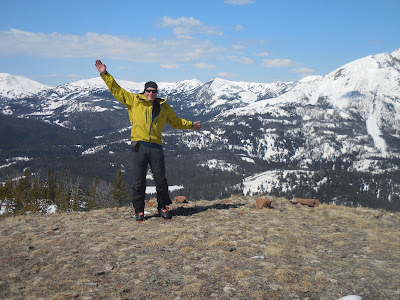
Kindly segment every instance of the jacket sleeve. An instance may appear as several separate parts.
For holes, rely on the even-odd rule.
[[[121,87],[118,84],[112,76],[107,72],[100,74],[100,75],[115,98],[126,106],[128,107],[132,106],[134,95]]]
[[[170,106],[169,105],[168,115],[166,121],[168,124],[174,128],[179,129],[193,129],[193,123],[192,121],[188,121],[184,119],[178,117]]]

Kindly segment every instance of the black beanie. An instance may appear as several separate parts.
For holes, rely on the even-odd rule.
[[[157,84],[155,82],[151,81],[150,81],[146,83],[145,84],[145,90],[150,87],[155,88],[157,91],[158,87]]]

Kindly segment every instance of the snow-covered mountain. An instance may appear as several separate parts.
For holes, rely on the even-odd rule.
[[[194,148],[212,148],[221,152],[230,152],[255,161],[267,163],[265,173],[258,173],[243,180],[244,191],[251,193],[263,192],[292,191],[299,187],[299,182],[294,181],[287,187],[288,176],[309,178],[302,183],[318,193],[321,183],[327,184],[327,178],[320,174],[328,170],[343,170],[354,174],[383,175],[400,173],[400,137],[399,133],[400,117],[400,49],[393,52],[366,57],[348,64],[324,76],[319,77],[313,76],[305,78],[294,84],[288,91],[277,97],[254,102],[247,105],[221,112],[207,123],[214,129],[191,133],[183,132],[177,143]],[[382,185],[376,184],[371,185],[359,177],[359,192],[372,192],[378,197],[383,194]],[[399,186],[388,180],[389,184],[385,188],[385,192],[390,191],[387,199],[398,199],[400,194]]]
[[[233,119],[239,117],[270,116],[274,118],[273,122],[279,119],[282,125],[291,125],[302,131],[310,146],[321,149],[318,153],[311,149],[310,154],[316,154],[309,158],[316,159],[323,157],[333,158],[338,152],[338,140],[341,145],[340,154],[358,151],[368,156],[375,155],[384,157],[389,156],[398,156],[400,152],[399,136],[400,114],[400,49],[393,52],[366,57],[345,65],[323,77],[308,77],[302,80],[288,92],[273,99],[265,100],[232,110],[221,113],[216,119],[222,120]],[[273,153],[264,151],[264,158],[270,157]],[[358,148],[365,143],[369,147],[363,150]],[[268,117],[264,117],[262,121],[268,120]],[[313,137],[312,132],[319,135]],[[266,134],[271,138],[271,134]],[[341,130],[342,134],[338,135]]]
[[[113,98],[101,77],[81,80],[51,88],[40,89],[36,94],[32,93],[21,94],[19,98],[20,102],[16,102],[12,94],[3,93],[4,113],[10,114],[20,117],[30,117],[39,118],[48,122],[71,128],[80,129],[87,131],[96,131],[96,128],[91,128],[86,124],[84,128],[74,122],[82,117],[87,118],[87,114],[96,113],[107,114],[114,111],[125,110],[125,107]],[[159,82],[159,96],[165,98],[174,108],[177,114],[187,118],[199,117],[203,122],[223,111],[242,106],[261,99],[272,98],[282,94],[296,83],[252,83],[228,81],[221,79],[216,79],[205,84],[196,79],[177,82]],[[133,82],[116,79],[119,85],[128,91],[135,93],[142,93],[145,82]],[[126,115],[122,113],[116,118],[122,123]],[[112,121],[110,125],[110,130],[117,130],[112,126],[120,123]]]
[[[45,85],[29,79],[21,76],[13,75],[6,73],[0,73],[0,98],[19,99],[21,98],[35,95],[47,90],[51,89],[52,87]]]
[[[255,83],[231,81],[218,78],[205,84],[200,88],[196,92],[193,96],[194,100],[188,109],[192,109],[201,115],[214,116],[223,111],[228,111],[233,108],[242,107],[260,100],[274,98],[285,93],[287,91],[297,84],[295,83],[286,83],[282,82],[270,83]]]
[[[168,148],[177,153],[184,151],[201,151],[193,166],[242,176],[242,189],[248,193],[267,192],[296,194],[301,197],[300,190],[310,196],[317,196],[336,182],[346,180],[356,187],[354,194],[374,194],[376,198],[400,202],[400,182],[395,179],[400,172],[399,158],[400,154],[400,49],[393,52],[373,55],[351,62],[324,76],[310,76],[296,82],[255,83],[231,81],[219,79],[204,83],[194,79],[171,83],[159,82],[160,97],[166,97],[178,115],[188,119],[201,120],[205,126],[203,131],[166,131],[164,140]],[[30,89],[15,96],[4,91],[12,90],[14,86],[23,86],[25,78],[1,88],[2,113],[20,117],[37,119],[88,133],[108,136],[96,140],[103,152],[119,143],[127,143],[120,138],[123,131],[127,139],[129,124],[125,107],[113,98],[101,78],[82,80],[52,88],[38,84],[37,93]],[[139,92],[143,91],[144,82],[121,81],[116,78],[117,82],[128,91]],[[341,198],[324,193],[323,200],[334,202]],[[352,180],[344,179],[344,175],[340,171],[353,175]],[[389,177],[393,177],[386,187],[381,183]]]

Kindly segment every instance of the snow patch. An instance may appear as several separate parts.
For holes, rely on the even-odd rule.
[[[381,132],[377,123],[377,117],[376,113],[372,113],[369,117],[366,122],[366,125],[368,133],[372,138],[374,142],[376,148],[381,152],[383,156],[387,157],[388,156],[387,147],[385,141],[381,136],[382,136]]]
[[[6,164],[2,165],[0,165],[0,169],[5,168],[6,168],[13,165],[19,163],[17,162],[26,161],[24,162],[32,160],[34,158],[24,157],[13,157],[15,158],[10,158],[6,159]]]
[[[90,148],[87,150],[83,152],[82,151],[82,155],[87,155],[94,154],[102,150],[107,146],[105,145],[101,145],[97,146]]]
[[[155,194],[157,193],[156,188],[155,186],[147,186],[146,189],[146,194]],[[175,190],[179,190],[184,188],[184,187],[179,185],[175,185],[173,186],[169,186],[169,191],[171,192]]]
[[[239,166],[229,163],[228,163],[223,160],[212,159],[200,164],[197,165],[199,166],[206,167],[210,169],[214,169],[223,171],[227,171],[232,172],[237,171],[238,167]]]

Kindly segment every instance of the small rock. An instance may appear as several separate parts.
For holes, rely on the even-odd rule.
[[[180,203],[188,203],[187,198],[184,196],[176,196],[174,199],[175,202]]]
[[[310,261],[312,262],[310,263],[314,264],[318,264],[321,262],[318,260],[314,260],[316,259]]]
[[[306,205],[312,207],[318,207],[319,205],[319,200],[317,199],[308,199],[298,198],[294,198],[290,201],[294,204],[301,203],[299,204]]]
[[[254,256],[250,258],[254,259],[263,259],[266,257],[262,256]]]
[[[266,197],[262,198],[257,198],[256,201],[256,207],[260,209],[265,208],[270,208],[272,207],[272,203],[271,200]]]
[[[89,282],[84,285],[88,286],[98,286],[98,283],[90,282]]]
[[[215,293],[212,293],[211,296],[211,298],[218,298],[219,295]]]
[[[362,300],[362,297],[355,295],[347,295],[349,296],[345,296],[338,299],[336,300]]]
[[[105,266],[105,269],[108,271],[110,271],[114,269],[114,267],[110,265],[106,265],[108,266]]]
[[[233,293],[237,290],[235,288],[229,285],[228,285],[224,287],[223,290],[224,293],[229,294]]]

